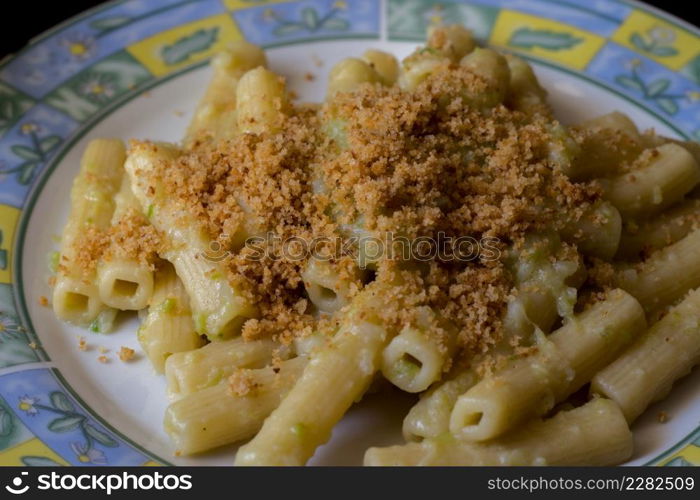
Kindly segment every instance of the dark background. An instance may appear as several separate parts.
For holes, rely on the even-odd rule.
[[[104,3],[96,0],[54,0],[38,2],[30,0],[16,0],[3,2],[2,29],[0,36],[0,58],[19,49],[27,43],[29,39],[64,20],[89,8]],[[662,9],[696,25],[700,24],[700,2],[696,0],[648,0],[647,3]],[[584,3],[588,0],[578,0]]]

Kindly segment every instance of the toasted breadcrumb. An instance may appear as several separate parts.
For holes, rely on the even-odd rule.
[[[125,346],[121,346],[118,355],[120,360],[124,362],[127,362],[133,360],[135,353],[134,349]]]
[[[109,358],[106,356],[102,355],[97,358],[100,363],[105,364],[109,362]]]
[[[109,352],[109,349],[99,345],[98,350],[101,354],[105,354],[105,353]]]
[[[426,306],[436,313],[427,323],[427,332],[442,352],[447,352],[449,338],[457,336],[459,357],[456,362],[486,353],[502,340],[502,318],[514,291],[514,273],[505,263],[510,248],[521,248],[527,234],[563,229],[562,212],[579,219],[600,197],[600,188],[593,183],[574,183],[564,174],[569,161],[567,132],[544,107],[528,114],[503,104],[487,105],[478,99],[492,91],[491,83],[464,66],[445,63],[412,91],[365,83],[352,93],[339,93],[322,105],[295,105],[281,120],[278,130],[257,134],[243,134],[221,141],[194,141],[176,160],[157,162],[149,172],[168,194],[168,203],[195,217],[210,238],[227,251],[221,263],[230,284],[259,310],[259,316],[242,324],[243,339],[273,338],[285,344],[314,332],[331,333],[337,330],[339,314],[319,317],[306,296],[302,275],[308,264],[308,255],[294,256],[296,247],[281,242],[322,241],[314,251],[332,254],[330,265],[348,286],[347,299],[355,297],[372,279],[382,285],[384,307],[377,314],[385,326],[393,331],[418,323]],[[374,236],[399,235],[409,240],[469,237],[493,242],[492,255],[480,254],[472,260],[444,260],[431,256],[413,267],[404,266],[386,254],[372,264],[372,273],[357,272],[358,244],[337,251],[334,242],[359,234]],[[87,231],[76,249],[84,269],[118,253],[152,264],[163,247],[162,238],[141,214],[132,214],[107,232]],[[243,396],[253,389],[249,372],[240,369],[229,378],[230,393]],[[511,338],[516,356],[528,355],[533,348]],[[242,245],[243,235],[261,235],[255,244]],[[157,148],[157,144],[134,141],[130,148]],[[562,257],[577,253],[575,246],[562,245]],[[503,358],[495,356],[482,369],[492,369]]]
[[[86,276],[95,269],[97,263],[101,260],[108,261],[118,258],[130,260],[136,260],[154,270],[158,252],[161,247],[161,239],[158,233],[143,214],[135,210],[131,209],[115,224],[104,230],[90,227],[77,238],[73,246],[75,262]],[[58,268],[59,272],[67,272],[67,266],[63,263],[66,256],[62,255]]]
[[[42,295],[42,296],[39,297],[39,305],[44,306],[42,307],[47,307],[49,306],[49,302],[48,298]]]
[[[228,379],[228,384],[229,394],[240,397],[247,395],[256,388],[256,386],[253,380],[250,370],[246,369],[237,369]]]
[[[87,351],[88,349],[88,345],[84,337],[80,336],[78,338],[78,346],[79,350],[83,351]]]

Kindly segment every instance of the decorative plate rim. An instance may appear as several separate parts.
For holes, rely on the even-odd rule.
[[[11,260],[12,279],[10,283],[15,312],[22,324],[28,327],[27,336],[34,341],[39,341],[27,305],[22,271],[23,253],[28,225],[35,205],[48,181],[65,156],[79,140],[92,130],[96,125],[129,102],[145,92],[203,66],[207,62],[207,58],[163,75],[152,74],[153,78],[144,82],[134,91],[127,92],[107,104],[85,120],[77,122],[76,126],[63,140],[59,147],[45,163],[16,208],[20,211],[14,230]],[[0,375],[24,371],[35,368],[44,368],[49,370],[59,383],[89,415],[114,434],[147,457],[166,465],[172,465],[113,427],[83,401],[81,397],[69,384],[41,347],[37,351],[40,359],[38,363],[25,363],[0,369]],[[690,135],[651,106],[647,106],[630,96],[630,92],[621,91],[582,70],[573,69],[535,55],[519,53],[528,59],[596,85],[650,114],[681,136],[690,139]],[[21,49],[0,60],[0,71],[51,36],[61,33],[80,22],[128,2],[130,0],[110,0],[69,18],[34,37]],[[319,36],[265,44],[266,48],[328,40],[345,40],[353,38],[373,38],[395,41],[397,37],[390,37],[385,18],[388,13],[389,0],[368,0],[377,4],[380,20],[376,35],[346,33],[341,36]],[[634,0],[606,0],[611,3],[627,6],[633,11],[640,11],[667,22],[700,38],[700,29],[684,20],[653,6]],[[700,429],[699,425],[681,439],[658,454],[643,465],[657,464],[678,452]],[[53,89],[39,97],[31,96],[33,103],[31,108],[43,104]],[[547,3],[552,3],[571,8],[578,8],[564,0],[541,0]],[[191,0],[185,0],[167,5],[168,9],[195,3]],[[57,88],[87,68],[81,68],[60,83]],[[233,9],[225,5],[225,0],[220,0],[225,12],[232,16]],[[283,2],[293,4],[314,3],[314,0],[291,1]],[[103,56],[91,62],[90,68],[110,55]],[[25,109],[12,126],[17,125],[25,114]],[[249,7],[256,8],[270,2],[262,2]],[[474,4],[485,5],[488,0],[478,1]],[[498,10],[518,8],[502,6]],[[219,0],[202,0],[202,3],[213,2]],[[129,45],[125,44],[118,50],[125,50]],[[427,5],[435,0],[423,0]],[[457,0],[449,3],[466,3]],[[623,16],[619,26],[626,21]],[[607,43],[611,36],[603,38]],[[672,72],[678,74],[680,70],[676,69]]]

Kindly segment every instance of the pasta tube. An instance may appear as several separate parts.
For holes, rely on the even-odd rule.
[[[428,439],[421,442],[384,448],[371,448],[365,453],[364,465],[376,466],[531,466],[558,465],[597,466],[616,465],[630,458],[633,452],[633,436],[619,407],[613,401],[599,398],[573,410],[560,412],[548,420],[535,420],[509,434],[488,443],[478,444],[465,442],[449,435]]]
[[[143,262],[137,258],[114,257],[108,260],[102,260],[98,266],[97,273],[98,287],[101,299],[107,306],[122,310],[139,310],[146,307],[153,293],[154,285],[153,271],[149,262]],[[140,214],[142,210],[138,201],[131,190],[129,177],[124,174],[120,190],[115,198],[115,210],[111,221],[112,225],[118,224],[124,217],[128,217],[131,213]]]
[[[658,213],[680,200],[700,182],[700,167],[691,154],[684,148],[676,144],[669,143],[652,150],[647,154],[642,155],[636,165],[636,169],[630,172],[611,179],[603,179],[599,180],[604,192],[604,197],[617,207],[624,218],[647,217]]]
[[[266,67],[265,54],[260,48],[245,41],[239,41],[232,44],[213,58],[211,63],[214,73],[212,80],[196,110],[185,139],[185,144],[189,146],[199,140],[210,138],[215,140],[229,138],[235,134],[237,129],[236,100],[236,89],[240,78],[248,71],[260,66]]]
[[[166,241],[166,247],[161,256],[172,263],[188,293],[197,332],[208,336],[210,340],[219,340],[230,337],[238,333],[243,322],[257,315],[257,310],[247,299],[228,282],[225,272],[220,263],[204,257],[210,249],[210,241],[201,224],[191,214],[169,198],[159,179],[153,173],[154,167],[160,162],[175,161],[179,152],[173,147],[165,144],[135,143],[130,151],[125,165],[132,182],[134,194],[149,213],[151,222],[163,235]]]
[[[173,354],[167,360],[165,364],[165,372],[169,391],[172,396],[178,397],[187,395],[219,383],[239,368],[255,369],[264,367],[271,362],[275,350],[279,348],[279,344],[267,339],[247,341],[239,337],[233,339],[217,342],[213,342],[201,348]]]
[[[378,83],[382,81],[381,75],[367,62],[363,60],[355,58],[346,58],[335,65],[330,71],[328,85],[328,96],[332,96],[339,92],[351,92],[355,90],[363,83]]]
[[[602,129],[616,131],[624,133],[631,138],[636,139],[640,139],[639,130],[632,120],[625,114],[618,111],[615,111],[587,120],[580,124],[579,127],[588,130],[598,130]]]
[[[331,313],[338,311],[349,303],[353,284],[352,278],[359,278],[359,269],[357,269],[358,275],[350,277],[341,275],[341,272],[329,261],[312,257],[309,260],[306,267],[301,275],[303,280],[305,289],[311,301],[320,312]]]
[[[540,341],[537,354],[514,361],[508,367],[481,381],[461,396],[456,403],[450,419],[450,431],[461,439],[472,441],[482,441],[499,436],[528,418],[544,414],[553,408],[555,404],[580,388],[599,370],[611,362],[626,344],[646,329],[645,313],[634,298],[620,289],[608,293],[606,299],[596,304],[573,319],[546,339]]]
[[[443,26],[432,26],[428,28],[427,39],[427,47],[439,51],[447,56],[454,62],[458,62],[466,55],[471,52],[477,47],[470,31],[463,26],[458,24]]]
[[[97,319],[101,312],[108,308],[101,299],[96,281],[96,272],[94,268],[84,269],[78,261],[78,254],[76,246],[85,232],[93,228],[99,230],[107,229],[110,225],[115,206],[113,199],[120,187],[124,171],[125,147],[119,139],[97,139],[90,142],[81,159],[80,171],[73,184],[71,191],[71,209],[69,219],[63,231],[59,262],[53,294],[53,310],[60,319],[85,327]]]
[[[672,309],[644,335],[638,339],[611,364],[594,376],[591,386],[591,392],[611,399],[619,405],[628,421],[632,422],[652,403],[666,397],[675,381],[689,373],[692,368],[700,362],[700,288],[689,294],[680,304]]]
[[[465,370],[448,380],[434,386],[421,396],[420,400],[413,406],[403,421],[403,436],[410,441],[419,441],[425,438],[434,438],[449,432],[449,422],[451,413],[458,398],[477,383],[478,379],[477,375],[471,370]]]
[[[275,132],[281,126],[281,122],[289,107],[289,99],[285,87],[284,78],[262,67],[258,67],[245,73],[241,78],[236,89],[237,111],[237,125],[240,133],[252,133]]]
[[[163,373],[165,364],[168,357],[175,353],[195,349],[203,345],[204,341],[195,331],[194,323],[192,319],[188,296],[172,265],[166,262],[156,273],[155,288],[148,311],[137,333],[137,338],[157,373]]]
[[[614,257],[620,244],[622,229],[622,218],[619,211],[610,202],[600,202],[591,206],[589,210],[583,213],[580,219],[568,223],[562,232],[562,238],[575,244],[581,253],[608,261]]]
[[[622,232],[618,251],[615,257],[626,260],[637,260],[642,257],[642,254],[657,250],[673,244],[685,237],[692,231],[700,228],[700,199],[689,199],[648,221],[640,223],[630,223],[626,229]]]
[[[397,59],[392,54],[379,50],[369,49],[363,53],[362,58],[379,76],[383,84],[390,86],[398,80],[399,66]]]
[[[487,48],[476,48],[461,59],[460,65],[469,69],[475,74],[481,77],[486,81],[488,90],[485,92],[476,96],[470,96],[472,101],[479,106],[488,107],[492,107],[503,102],[508,92],[510,81],[510,69],[506,60],[503,56],[492,50]]]
[[[259,430],[267,416],[277,407],[299,378],[306,364],[306,358],[299,357],[284,361],[277,368],[269,367],[252,370],[243,370],[233,376],[242,379],[236,382],[226,381],[190,394],[170,405],[166,411],[164,426],[179,453],[189,455],[246,439],[252,436]]]
[[[382,374],[394,385],[407,392],[415,393],[424,391],[433,383],[441,378],[444,370],[450,363],[456,347],[457,331],[449,322],[439,319],[435,313],[428,307],[422,307],[417,311],[418,317],[416,324],[403,328],[391,341],[382,353]]]
[[[582,267],[578,260],[556,260],[556,255],[561,248],[560,240],[556,234],[546,234],[544,235],[530,235],[522,248],[512,249],[511,269],[515,276],[516,294],[509,302],[504,320],[504,336],[506,341],[516,338],[529,338],[537,328],[543,332],[548,332],[558,316],[568,318],[572,316],[578,290],[573,285],[572,280]]]
[[[239,449],[235,465],[303,465],[313,454],[318,447],[329,439],[333,427],[356,400],[364,394],[380,366],[381,352],[388,340],[388,332],[371,318],[371,308],[356,303],[357,310],[346,317],[343,325],[328,346],[324,346],[314,353],[302,376],[276,410],[268,417],[259,433],[248,443]],[[365,292],[367,300],[376,300],[372,293]]]
[[[419,50],[405,58],[401,63],[398,82],[399,87],[405,90],[414,90],[434,72],[439,68],[448,64],[450,61],[448,57],[436,51]]]
[[[656,252],[635,268],[624,270],[619,273],[618,285],[637,298],[647,312],[652,312],[675,302],[685,295],[688,291],[700,286],[700,237],[700,230],[696,230],[672,245]]]
[[[549,110],[546,100],[547,92],[540,84],[530,65],[524,60],[516,56],[509,54],[505,55],[510,74],[509,85],[509,90],[506,100],[506,104],[511,108],[528,113],[547,113]]]
[[[643,151],[645,146],[642,142],[636,126],[627,116],[616,111],[582,123],[571,130],[581,146],[572,164],[572,170],[567,174],[572,178],[579,181],[600,177],[609,177],[619,174],[622,167],[627,164],[631,164]]]

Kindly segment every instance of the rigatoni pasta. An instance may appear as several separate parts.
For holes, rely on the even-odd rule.
[[[485,444],[474,444],[461,441],[452,436],[430,439],[421,442],[386,448],[370,448],[365,455],[364,464],[374,466],[408,466],[412,465],[457,466],[473,465],[482,466],[501,466],[505,465],[522,466],[548,465],[567,466],[601,466],[618,464],[631,456],[633,448],[632,435],[620,410],[614,402],[602,398],[594,400],[579,408],[561,412],[548,420],[532,422],[511,434]]]
[[[199,349],[193,347],[189,350],[175,353],[168,358],[165,365],[165,372],[170,394],[174,397],[181,397],[217,384],[223,381],[237,369],[241,368],[250,369],[257,369],[262,368],[270,364],[276,351],[282,347],[278,344],[268,339],[245,341],[241,338],[235,338],[229,340],[211,343]]]
[[[62,320],[85,326],[96,320],[107,307],[101,299],[96,281],[96,268],[80,262],[79,249],[81,238],[87,231],[103,229],[109,227],[115,208],[113,198],[118,191],[124,174],[125,148],[121,140],[111,139],[97,139],[90,142],[81,159],[80,171],[73,184],[71,191],[71,213],[63,234],[55,285],[53,293],[53,307],[56,314]]]
[[[690,290],[700,286],[700,254],[697,250],[700,240],[700,229],[691,233],[679,241],[654,253],[641,263],[618,271],[617,281],[621,287],[638,299],[645,309],[649,312],[655,311],[672,304],[683,296]]]
[[[190,146],[199,140],[213,140],[230,137],[235,134],[237,125],[236,100],[236,93],[239,80],[244,73],[254,68],[267,65],[265,54],[259,47],[243,41],[239,41],[231,45],[215,56],[211,64],[214,70],[214,75],[204,95],[196,109],[185,139],[185,144]]]
[[[247,72],[242,76],[236,88],[237,114],[237,129],[242,133],[256,133],[268,129],[275,130],[289,105],[288,98],[283,80],[277,75],[262,67],[258,67]]]
[[[163,373],[167,359],[175,353],[196,349],[205,343],[196,331],[189,303],[189,298],[183,285],[171,264],[166,262],[162,264],[156,274],[154,292],[150,300],[148,310],[137,332],[137,337],[144,351],[148,357],[157,373]]]
[[[383,77],[379,73],[373,66],[372,62],[354,58],[346,58],[333,67],[329,76],[328,91],[328,95],[331,96],[338,92],[349,92],[355,89],[362,83],[374,83],[381,82]]]
[[[682,239],[694,230],[700,229],[700,199],[690,198],[655,217],[645,221],[629,223],[621,233],[618,252],[614,255],[619,259],[634,261],[655,251],[671,245]]]
[[[591,385],[591,392],[609,398],[617,403],[630,423],[634,421],[650,404],[667,396],[673,383],[678,379],[688,374],[692,368],[700,362],[700,289],[690,292],[682,302],[672,309],[657,323],[639,338],[612,363],[594,376]]]
[[[103,302],[110,307],[121,310],[140,310],[147,306],[154,289],[154,274],[151,263],[137,256],[133,257],[113,256],[107,260],[103,260],[98,264],[97,278],[100,297]],[[111,222],[113,226],[119,224],[124,219],[141,212],[141,206],[131,190],[131,184],[128,176],[124,175],[120,189],[115,198],[115,207]],[[114,241],[111,245],[117,246]]]
[[[398,387],[407,392],[415,393],[424,391],[435,382],[441,379],[444,371],[448,368],[456,346],[456,330],[453,325],[437,317],[435,313],[428,308],[423,307],[417,311],[418,317],[415,324],[403,328],[391,341],[384,350],[382,354],[382,373],[391,382]]]
[[[615,358],[622,348],[636,336],[644,332],[646,328],[645,312],[634,298],[620,289],[609,293],[606,298],[569,322],[546,339],[542,339],[534,356],[517,360],[491,377],[486,378],[470,389],[458,399],[450,417],[450,431],[461,439],[472,441],[483,441],[499,436],[527,418],[545,414],[558,402],[584,385],[600,369]]]
[[[700,167],[691,154],[683,147],[670,143],[648,151],[647,154],[642,155],[632,167],[632,171],[611,179],[604,179],[600,181],[604,191],[604,195],[620,212],[626,218],[654,215],[662,211],[680,200],[700,182]]]
[[[409,441],[420,441],[425,438],[434,438],[449,433],[449,422],[451,413],[458,398],[477,383],[479,379],[478,375],[470,370],[461,370],[451,378],[433,386],[421,395],[421,399],[413,406],[403,421],[403,435]]]
[[[366,465],[609,465],[626,461],[634,451],[629,424],[700,360],[698,337],[700,266],[697,191],[700,180],[698,145],[641,131],[623,114],[616,111],[570,127],[557,122],[546,100],[547,93],[526,60],[478,46],[465,27],[432,26],[426,44],[399,62],[393,55],[375,49],[341,60],[330,71],[327,94],[321,104],[297,104],[261,49],[246,42],[234,43],[213,59],[214,74],[181,145],[134,141],[126,154],[119,140],[91,142],[72,191],[71,218],[64,234],[53,305],[59,317],[104,331],[120,310],[140,310],[139,342],[156,372],[164,372],[171,401],[163,422],[178,454],[194,454],[250,438],[236,453],[236,465],[304,465],[330,437],[334,427],[357,400],[390,387],[420,396],[402,423],[407,444],[367,450]],[[581,389],[590,383],[589,402]]]
[[[197,222],[191,219],[186,211],[169,202],[167,193],[154,175],[150,174],[156,165],[175,161],[179,150],[166,145],[141,143],[133,144],[126,163],[126,169],[131,178],[134,193],[146,210],[153,225],[165,233],[167,246],[161,256],[171,262],[188,293],[197,332],[218,339],[229,337],[238,332],[245,319],[257,316],[256,308],[237,291],[226,278],[223,270],[215,260],[204,258],[211,247],[211,241]]]
[[[310,360],[299,380],[266,421],[258,434],[248,443],[238,450],[235,464],[240,465],[303,465],[313,454],[316,448],[328,440],[333,427],[356,399],[367,389],[375,373],[379,370],[381,350],[388,340],[388,331],[370,319],[373,315],[370,309],[360,306],[361,310],[351,314],[328,346],[319,350]],[[368,290],[366,299],[371,300],[371,294]],[[324,394],[324,398],[318,398],[317,394]],[[368,314],[370,318],[360,319]]]
[[[174,443],[178,452],[189,455],[249,438],[259,430],[265,419],[280,403],[298,380],[306,364],[306,359],[299,357],[282,362],[278,367],[269,367],[254,369],[242,369],[229,376],[235,380],[223,380],[219,383],[192,393],[171,404],[166,411],[164,426]]]

